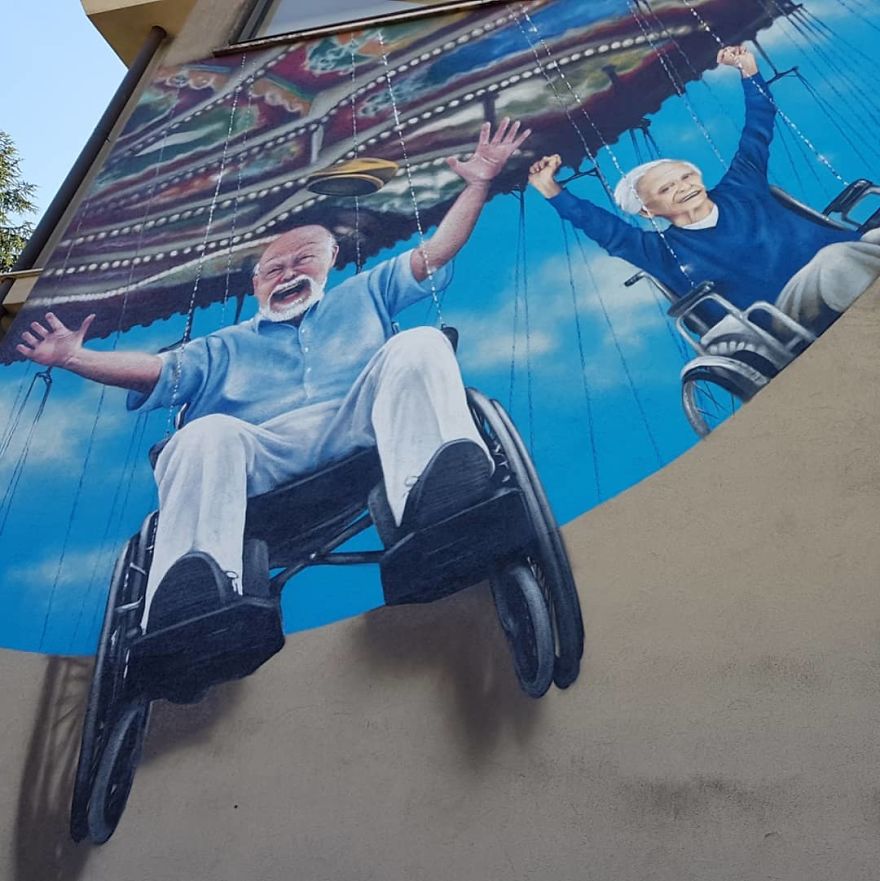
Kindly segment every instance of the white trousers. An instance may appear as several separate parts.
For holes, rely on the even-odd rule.
[[[224,571],[240,575],[247,497],[258,495],[342,457],[356,449],[376,445],[380,457],[389,504],[399,525],[409,490],[439,446],[456,439],[471,439],[486,449],[470,414],[458,365],[449,341],[438,329],[422,327],[400,333],[388,340],[367,364],[343,402],[309,405],[256,426],[225,414],[201,416],[175,434],[160,455],[155,469],[160,511],[152,565],[149,574],[143,623],[146,627],[153,595],[166,572],[179,557],[195,549],[210,554]]]
[[[839,314],[845,311],[880,275],[880,228],[867,233],[858,241],[833,244],[821,249],[812,260],[790,279],[776,300],[776,307],[809,329],[820,332]]]

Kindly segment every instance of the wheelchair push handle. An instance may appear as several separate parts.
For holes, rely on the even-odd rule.
[[[668,315],[673,318],[677,318],[689,312],[709,295],[715,293],[715,283],[711,281],[705,281],[696,286],[689,292],[673,303],[668,310]]]

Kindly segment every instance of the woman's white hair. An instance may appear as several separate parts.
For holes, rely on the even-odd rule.
[[[660,159],[641,164],[624,176],[614,190],[614,200],[624,212],[637,215],[644,209],[644,204],[638,192],[638,186],[643,176],[654,168],[666,163],[677,163],[685,165],[699,173],[699,169],[688,161],[672,159]]]

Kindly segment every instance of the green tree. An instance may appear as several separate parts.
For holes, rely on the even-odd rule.
[[[34,214],[36,206],[32,200],[36,187],[22,180],[20,167],[21,159],[11,137],[0,129],[0,273],[10,270],[33,230],[32,224],[27,222],[19,222],[22,215]]]

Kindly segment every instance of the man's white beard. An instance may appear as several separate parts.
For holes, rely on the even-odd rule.
[[[290,321],[301,316],[324,296],[325,288],[309,276],[300,275],[283,286],[281,290],[294,287],[302,281],[308,282],[309,292],[305,298],[294,302],[281,309],[272,309],[271,304],[272,296],[268,303],[259,305],[259,315],[269,321],[279,323]],[[279,293],[277,289],[272,294]]]

